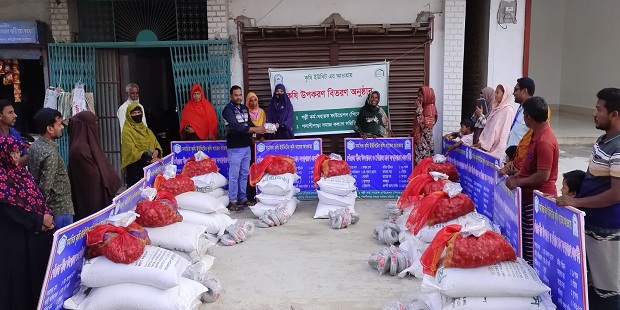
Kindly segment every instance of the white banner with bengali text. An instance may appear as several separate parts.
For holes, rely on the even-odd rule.
[[[365,64],[306,68],[282,69],[269,69],[269,74],[272,94],[277,84],[284,84],[294,109],[295,136],[322,134],[349,133],[354,131],[355,122],[360,109],[365,103],[368,94],[377,90],[380,94],[379,105],[388,113],[387,107],[389,71],[389,62],[385,62]]]

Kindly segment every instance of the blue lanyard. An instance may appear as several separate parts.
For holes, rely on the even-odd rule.
[[[511,125],[510,131],[511,130],[512,130],[519,116],[522,111],[522,106],[520,106],[518,110],[516,115],[515,116]]]
[[[242,109],[237,108],[236,105],[234,105],[231,101],[230,103],[235,109],[235,110],[239,112],[239,114],[241,117],[243,121],[244,124],[246,121],[243,114]]]

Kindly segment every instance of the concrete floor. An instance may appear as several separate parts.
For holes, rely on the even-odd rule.
[[[356,210],[361,216],[360,222],[346,229],[338,230],[331,229],[327,220],[313,219],[317,201],[302,201],[291,220],[282,226],[271,228],[256,228],[255,234],[245,242],[231,247],[221,246],[215,250],[216,261],[212,269],[220,279],[225,290],[219,300],[212,304],[205,304],[199,309],[275,309],[311,310],[316,309],[381,309],[389,302],[395,300],[406,302],[419,292],[421,281],[412,277],[402,279],[386,275],[379,276],[367,263],[369,255],[385,246],[372,237],[373,228],[385,221],[385,205],[389,200],[357,200]],[[558,181],[558,193],[561,186],[562,173],[576,169],[586,170],[592,145],[561,145]],[[256,220],[251,212],[247,210],[241,213],[233,213],[231,217],[243,220]]]
[[[357,200],[356,209],[361,218],[360,222],[346,229],[340,230],[331,229],[327,220],[313,220],[317,201],[302,201],[292,219],[281,227],[256,229],[255,234],[244,243],[230,247],[220,247],[215,250],[216,261],[212,269],[221,280],[225,291],[219,300],[212,304],[205,304],[199,309],[295,309],[381,309],[392,300],[408,301],[419,291],[421,280],[410,277],[403,279],[386,275],[381,276],[367,264],[370,253],[385,246],[372,237],[373,228],[385,220],[385,205],[388,200]],[[560,157],[557,187],[559,192],[563,173],[575,169],[586,170],[592,144],[603,132],[595,129],[591,116],[572,114],[564,112],[554,112],[550,121],[560,144]],[[231,215],[242,220],[254,220],[252,213],[247,211]]]
[[[253,236],[243,243],[230,247],[221,246],[215,250],[216,260],[212,269],[220,279],[225,291],[215,303],[203,305],[200,309],[292,309],[297,310],[326,309],[381,309],[392,300],[407,301],[420,290],[421,280],[412,277],[402,278],[379,274],[368,265],[367,260],[371,253],[384,247],[372,235],[374,228],[384,222],[386,214],[384,206],[389,200],[358,200],[356,210],[360,216],[360,221],[346,229],[337,230],[331,229],[327,220],[313,218],[317,201],[302,201],[290,221],[280,227],[268,228],[257,228]],[[230,216],[243,220],[254,220],[253,214],[247,210],[242,213],[235,213]]]
[[[559,144],[564,145],[577,145],[593,143],[603,132],[595,128],[593,118],[591,114],[587,115],[582,115],[559,111],[552,111],[550,123],[552,128],[558,139]]]

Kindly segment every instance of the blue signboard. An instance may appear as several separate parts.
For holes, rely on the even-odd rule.
[[[522,242],[521,238],[522,234],[521,205],[521,189],[516,187],[513,191],[507,188],[504,177],[495,185],[494,194],[494,204],[492,221],[496,224],[500,226],[502,234],[513,247],[519,257],[522,257]]]
[[[163,157],[161,162],[153,163],[143,168],[144,172],[144,177],[145,181],[144,186],[152,187],[155,179],[159,174],[163,173],[164,168],[166,165],[173,164],[173,155],[169,154],[168,156]],[[178,166],[177,169],[178,171]]]
[[[356,179],[356,183],[358,190],[358,196],[361,198],[386,198],[391,199],[398,198],[406,187],[408,183],[408,177],[413,168],[413,142],[412,138],[378,138],[374,139],[348,138],[345,141],[345,158],[351,169],[352,176]]]
[[[317,195],[313,180],[313,171],[314,163],[317,157],[322,154],[322,141],[319,137],[315,139],[274,140],[271,141],[257,142],[255,148],[256,152],[255,154],[256,162],[259,163],[268,155],[286,155],[292,157],[295,161],[297,173],[301,177],[294,185],[300,189],[300,193],[296,196],[300,199],[316,199]]]
[[[38,30],[36,21],[9,21],[7,22],[0,22],[0,44],[12,44],[35,43],[39,43],[38,36]]]
[[[560,309],[584,310],[588,309],[587,301],[588,297],[585,248],[584,217],[585,213],[574,208],[559,207],[553,200],[545,197],[539,192],[534,192],[534,268],[542,281],[551,288],[551,294],[554,304]]]
[[[478,212],[492,219],[493,219],[494,192],[497,181],[497,173],[495,166],[500,164],[500,160],[489,154],[477,149],[462,145],[449,153],[448,157],[448,161],[454,164],[457,168],[464,193],[468,195],[473,201]],[[444,141],[444,150],[448,146],[452,145],[453,141]]]
[[[57,231],[54,235],[53,244],[41,293],[37,309],[42,310],[59,310],[64,309],[63,306],[64,301],[74,295],[79,289],[81,284],[80,277],[82,266],[85,260],[86,242],[86,233],[95,226],[101,224],[105,223],[115,207],[112,205],[95,214],[63,228]]]
[[[138,202],[143,199],[141,196],[141,190],[147,186],[144,178],[139,181],[131,187],[120,194],[113,198],[113,203],[115,206],[115,210],[113,211],[113,215],[120,213],[126,212],[131,210],[135,210],[135,208]]]
[[[173,163],[177,166],[177,173],[180,173],[185,163],[199,151],[203,152],[211,158],[214,159],[219,169],[219,173],[228,178],[228,160],[227,149],[225,140],[219,140],[217,141],[177,141],[171,142],[171,147],[174,157]]]

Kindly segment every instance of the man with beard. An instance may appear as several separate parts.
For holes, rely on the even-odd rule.
[[[139,102],[139,89],[138,85],[134,83],[131,83],[126,86],[126,92],[128,97],[126,101],[120,106],[117,112],[117,117],[120,121],[121,133],[125,124],[126,116],[126,112],[129,105],[133,103],[137,103],[139,107],[140,107],[144,114],[146,113],[143,106]],[[148,126],[146,121],[146,117],[142,117],[142,121],[148,129]]]
[[[589,287],[589,309],[620,309],[620,114],[620,88],[604,88],[596,94],[598,99],[593,115],[596,128],[606,132],[599,137],[594,145],[585,179],[576,198],[568,196],[561,196],[556,199],[557,204],[561,206],[571,206],[579,208],[586,213],[585,221],[586,247]]]
[[[60,112],[56,110],[48,108],[43,108],[36,113],[34,117],[37,133],[41,136],[31,146],[28,156],[28,165],[36,184],[40,189],[48,205],[52,208],[54,215],[54,225],[56,230],[73,223],[74,210],[72,200],[70,183],[67,170],[64,162],[59,153],[57,143],[54,141],[62,136],[63,124],[63,118]]]

